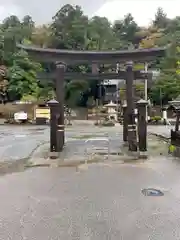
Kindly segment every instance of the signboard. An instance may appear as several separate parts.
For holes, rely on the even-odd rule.
[[[27,113],[22,111],[23,112],[18,112],[14,114],[14,119],[17,120],[27,120]]]
[[[35,118],[43,118],[50,119],[50,109],[48,108],[36,108],[35,113]]]

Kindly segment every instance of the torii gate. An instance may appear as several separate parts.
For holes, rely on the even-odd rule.
[[[149,75],[149,73],[137,71],[133,71],[133,62],[146,63],[154,60],[159,57],[163,57],[165,54],[166,48],[140,49],[120,51],[83,51],[69,50],[47,49],[35,47],[25,46],[18,43],[17,47],[24,50],[28,52],[29,56],[37,61],[44,62],[52,62],[56,64],[56,69],[54,73],[52,73],[51,78],[55,77],[56,95],[58,103],[58,109],[56,113],[58,117],[56,126],[51,131],[51,151],[59,152],[62,151],[64,144],[64,92],[63,88],[64,84],[64,80],[69,79],[79,79],[89,80],[94,79],[98,80],[111,79],[122,79],[126,80],[126,91],[127,107],[126,116],[127,120],[124,126],[124,135],[123,139],[128,141],[130,151],[137,151],[136,128],[134,112],[133,89],[133,80],[140,79],[148,79],[153,75]],[[117,73],[98,73],[98,64],[109,64],[126,63],[126,71],[120,71]],[[92,73],[66,73],[66,67],[69,63],[70,65],[77,64],[84,64],[86,63],[91,64],[92,68]],[[142,135],[144,139],[141,140],[142,143],[146,142],[146,131],[147,133],[146,123],[144,123],[144,127],[142,126],[143,121],[146,122],[143,116],[143,119],[140,125],[143,130],[142,131]],[[127,135],[128,137],[124,136]]]

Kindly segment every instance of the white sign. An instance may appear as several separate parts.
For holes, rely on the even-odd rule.
[[[18,112],[14,114],[14,119],[17,120],[27,120],[27,113],[23,112]]]

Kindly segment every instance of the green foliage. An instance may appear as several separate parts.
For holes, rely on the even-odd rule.
[[[151,97],[157,104],[161,101],[167,104],[167,102],[179,96],[180,92],[180,81],[179,68],[180,54],[179,47],[180,41],[178,44],[177,42],[172,44],[170,48],[168,49],[166,58],[164,58],[161,62],[159,66],[161,70],[161,74],[160,75],[153,86],[151,90]]]
[[[85,81],[81,81],[75,80],[77,81],[73,80],[75,81],[71,81],[66,84],[65,88],[66,94],[65,99],[68,107],[72,108],[77,105],[77,103],[81,100],[83,92],[85,92],[88,88],[88,83]]]
[[[127,14],[123,20],[119,20],[115,21],[113,28],[115,34],[117,38],[121,39],[123,49],[128,49],[126,48],[132,47],[133,42],[134,43],[136,44],[136,37],[135,39],[136,34],[139,30],[139,28],[137,24],[134,20],[133,16],[129,13],[130,14]]]
[[[169,147],[169,153],[171,153],[171,154],[175,152],[176,151],[176,147],[175,146],[171,144]]]
[[[31,62],[26,52],[22,51],[13,54],[12,59],[12,64],[9,68],[9,80],[10,78],[9,84],[9,88],[8,90],[11,95],[16,95],[17,93],[21,96],[26,95],[32,95],[37,97],[38,95],[39,88],[37,78],[37,72],[41,72],[41,66],[39,63]]]
[[[166,14],[163,10],[163,9],[159,7],[157,10],[156,15],[155,13],[155,18],[153,22],[153,25],[159,28],[166,28],[169,22],[169,19],[168,19]]]
[[[73,6],[67,3],[55,14],[50,25],[36,26],[31,16],[24,16],[21,22],[18,17],[13,15],[5,18],[0,27],[0,65],[7,67],[7,78],[3,77],[1,80],[1,89],[7,89],[8,93],[12,98],[25,99],[42,99],[47,100],[55,96],[53,86],[48,84],[46,80],[42,83],[37,80],[39,72],[46,69],[53,70],[53,66],[49,66],[43,63],[43,70],[41,65],[31,60],[25,52],[17,51],[15,42],[20,42],[26,45],[33,45],[41,47],[49,47],[63,49],[86,50],[106,50],[144,48],[149,48],[161,46],[170,46],[166,56],[160,62],[158,59],[151,64],[151,68],[160,69],[161,73],[149,90],[149,96],[155,104],[166,103],[170,100],[180,95],[180,16],[173,19],[168,19],[162,8],[158,8],[151,26],[147,27],[139,27],[130,12],[122,19],[117,19],[112,25],[106,17],[94,16],[90,19],[84,13],[80,6]],[[69,81],[65,84],[65,100],[68,105],[72,107],[80,103],[85,106],[93,105],[94,98],[98,98],[97,89],[97,81],[81,81],[76,79]],[[68,66],[67,71],[75,71],[85,73],[91,71],[90,66],[77,64],[76,66]],[[136,95],[142,97],[144,94],[144,84],[136,85]],[[112,65],[102,65],[99,70],[104,71],[104,66],[107,68],[107,71],[112,71]],[[124,100],[125,94],[125,88],[120,89],[120,95]],[[139,69],[138,63],[135,68]]]
[[[160,121],[161,120],[161,116],[155,116],[150,118],[152,119],[150,120],[155,121]]]

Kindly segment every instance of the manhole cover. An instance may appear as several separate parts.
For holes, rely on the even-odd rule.
[[[157,189],[151,188],[146,188],[148,189],[143,189],[142,191],[143,195],[148,196],[164,196],[164,193],[161,191]]]

